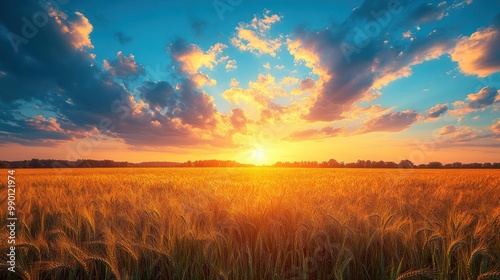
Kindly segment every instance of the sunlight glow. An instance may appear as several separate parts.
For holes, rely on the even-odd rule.
[[[262,164],[265,162],[266,158],[265,151],[261,148],[257,148],[253,150],[252,159],[253,163],[256,164]]]

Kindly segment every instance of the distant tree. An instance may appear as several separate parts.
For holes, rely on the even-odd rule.
[[[399,168],[414,168],[415,166],[412,161],[405,159],[406,160],[401,160],[399,164],[398,163]]]
[[[426,166],[429,168],[443,168],[443,164],[440,162],[431,162]]]
[[[32,159],[29,164],[29,167],[34,168],[41,168],[45,167],[40,159]]]

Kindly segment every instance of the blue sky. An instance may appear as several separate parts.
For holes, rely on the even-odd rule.
[[[218,1],[146,1],[140,4],[135,1],[49,1],[41,6],[35,1],[8,3],[0,15],[0,109],[0,150],[6,160],[33,158],[105,158],[134,161],[220,158],[249,162],[270,163],[281,160],[323,160],[332,157],[342,160],[370,159],[427,161],[495,161],[499,148],[500,119],[500,4],[494,0],[412,1],[403,0],[365,1]],[[432,151],[420,148],[431,143]]]

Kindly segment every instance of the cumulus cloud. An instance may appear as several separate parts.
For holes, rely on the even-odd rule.
[[[500,91],[495,88],[489,87],[484,87],[477,93],[468,94],[465,101],[458,101],[454,102],[455,108],[449,112],[452,115],[464,115],[473,112],[486,109],[494,104],[500,103]]]
[[[173,146],[206,143],[217,145],[224,142],[216,135],[209,135],[217,124],[218,114],[211,97],[197,88],[192,74],[198,74],[200,68],[211,69],[219,62],[218,55],[224,47],[220,45],[216,45],[206,52],[200,52],[196,46],[178,43],[172,50],[178,60],[173,60],[181,71],[177,76],[178,86],[173,88],[168,82],[146,82],[137,90],[141,97],[134,96],[126,86],[114,80],[114,77],[124,77],[137,74],[143,71],[133,56],[125,56],[118,52],[116,59],[105,62],[106,71],[96,65],[93,55],[87,51],[91,48],[90,33],[93,27],[82,12],[69,16],[59,11],[51,10],[47,24],[26,44],[21,43],[13,46],[10,39],[5,34],[21,32],[23,23],[19,19],[26,15],[33,15],[41,9],[35,0],[21,3],[5,3],[4,9],[0,9],[0,24],[6,32],[0,33],[0,63],[2,74],[0,78],[0,88],[7,89],[16,89],[16,94],[3,90],[0,94],[0,132],[0,143],[19,143],[25,145],[48,145],[81,137],[90,134],[103,134],[132,145],[143,146]],[[51,112],[34,117],[27,117],[19,110],[21,105],[31,102],[42,104],[43,110]],[[12,110],[3,110],[6,106]]]
[[[237,69],[237,67],[236,60],[232,59],[233,60],[228,60],[226,65],[225,68],[227,72]]]
[[[197,72],[200,68],[204,67],[212,70],[219,63],[228,58],[226,57],[219,58],[219,56],[227,46],[226,44],[218,43],[209,48],[209,50],[205,52],[198,46],[194,44],[188,44],[184,39],[179,39],[170,44],[169,49],[173,59],[180,64],[182,71],[183,71],[189,74],[193,74]]]
[[[500,24],[497,24],[484,28],[478,30],[468,37],[464,37],[459,40],[451,54],[452,60],[458,62],[459,67],[462,72],[468,75],[476,75],[480,77],[485,77],[497,72],[500,71]]]
[[[393,33],[407,17],[394,17],[392,23],[373,36],[368,36],[362,28],[363,22],[372,19],[371,11],[378,11],[387,6],[387,1],[365,1],[360,7],[355,10],[347,20],[340,24],[318,31],[310,31],[303,29],[298,29],[293,40],[288,41],[288,49],[298,62],[302,61],[320,78],[317,82],[318,93],[313,104],[303,118],[310,121],[331,121],[341,119],[343,113],[349,111],[356,102],[367,99],[386,85],[397,79],[411,75],[411,67],[429,60],[435,59],[450,51],[455,41],[449,38],[443,30],[435,30],[425,37],[421,37],[411,41],[401,41],[400,38],[387,38],[387,34]],[[387,48],[387,39],[391,43],[391,48]]]
[[[133,77],[137,77],[139,75],[144,74],[145,71],[143,66],[136,63],[135,58],[131,53],[128,57],[123,55],[121,51],[119,51],[115,60],[104,60],[103,64],[103,68],[109,71],[113,76],[121,78]]]
[[[156,108],[159,110],[169,107],[173,110],[175,108],[176,100],[179,98],[171,84],[165,81],[161,81],[157,82],[146,81],[143,86],[138,88],[138,89],[141,94],[141,98],[147,102],[152,108]]]
[[[278,22],[283,18],[275,14],[271,14],[270,10],[266,10],[261,18],[255,15],[250,23],[241,22],[237,28],[236,26],[236,35],[230,40],[233,45],[242,51],[248,51],[257,54],[268,54],[274,57],[277,51],[281,48],[282,42],[281,36],[273,39],[269,38],[270,36],[269,32],[271,27],[274,23]]]
[[[447,112],[449,108],[447,104],[437,104],[426,112],[426,119],[436,119],[440,117]]]
[[[372,119],[366,121],[362,130],[362,133],[377,132],[377,131],[386,132],[396,132],[401,131],[409,127],[418,120],[419,116],[417,112],[410,110],[405,111],[388,113]]]
[[[230,83],[230,87],[237,87],[239,85],[239,81],[237,79],[233,78],[231,78]]]

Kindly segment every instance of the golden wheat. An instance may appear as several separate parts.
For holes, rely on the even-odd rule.
[[[16,276],[6,270],[5,262],[7,246],[0,247],[1,254],[0,279],[7,279],[170,279],[361,279],[498,279],[500,251],[500,196],[500,170],[405,170],[240,168],[157,168],[111,169],[68,169],[62,174],[49,169],[20,169],[16,171],[18,201],[16,210],[18,214]],[[0,218],[5,224],[8,213],[0,210]],[[6,185],[0,182],[0,192],[6,192]],[[5,227],[0,234],[7,236]]]

